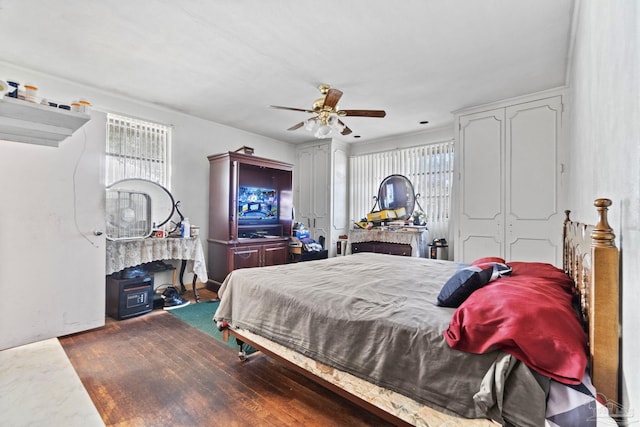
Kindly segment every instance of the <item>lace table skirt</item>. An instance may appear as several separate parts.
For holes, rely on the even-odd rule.
[[[192,269],[193,273],[197,275],[199,281],[206,282],[208,279],[203,248],[199,238],[151,238],[131,240],[117,240],[113,241],[107,240],[106,245],[106,275],[145,263],[160,260],[187,260],[193,262]]]

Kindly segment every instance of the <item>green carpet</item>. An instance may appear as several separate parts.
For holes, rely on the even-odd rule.
[[[198,329],[234,349],[238,350],[235,338],[230,337],[228,341],[223,341],[222,332],[218,330],[213,320],[213,316],[219,305],[219,301],[205,301],[207,302],[193,303],[183,307],[167,311],[184,322]],[[247,355],[257,351],[245,343],[244,348]]]

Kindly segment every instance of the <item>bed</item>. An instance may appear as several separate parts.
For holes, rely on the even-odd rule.
[[[608,411],[594,399],[595,389],[610,402],[618,401],[618,253],[606,215],[611,200],[597,199],[598,222],[594,227],[571,221],[568,212],[564,225],[564,270],[546,264],[509,262],[493,259],[478,260],[472,267],[454,262],[365,253],[306,263],[238,270],[230,273],[220,288],[221,303],[213,318],[217,325],[235,337],[239,344],[247,343],[396,425],[451,425],[472,426],[493,425],[567,425],[566,417],[578,416],[577,425],[585,425],[585,417],[594,422]],[[444,307],[435,303],[455,277],[468,274],[468,270],[492,271],[492,281],[470,289],[455,284],[454,291],[468,293],[459,305]],[[495,275],[497,265],[508,265],[510,274]]]

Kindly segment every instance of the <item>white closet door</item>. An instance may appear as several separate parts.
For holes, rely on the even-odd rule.
[[[558,158],[561,124],[561,96],[506,107],[506,198],[506,248],[505,259],[515,261],[536,261],[557,264],[561,256],[561,226],[563,218],[558,207],[559,174],[558,167]]]
[[[459,120],[459,136],[460,176],[460,206],[458,238],[456,246],[456,261],[469,262],[481,257],[504,255],[504,192],[505,180],[504,159],[504,108],[462,116]]]
[[[297,154],[296,171],[295,176],[297,185],[294,204],[296,211],[296,216],[295,221],[303,223],[307,227],[311,227],[311,220],[313,216],[314,196],[314,182],[311,178],[313,175],[314,165],[314,152],[313,147],[298,150]]]
[[[324,236],[328,241],[330,236],[330,221],[331,189],[331,175],[332,171],[331,158],[331,146],[329,143],[314,147],[314,164],[313,175],[310,177],[314,188],[313,205],[312,232],[312,236],[315,240],[319,240],[320,236]]]
[[[331,166],[331,146],[327,143],[299,149],[297,153],[296,172],[297,192],[295,201],[296,215],[296,221],[302,223],[308,228],[313,239],[318,240],[321,235],[328,239],[330,219]]]
[[[332,212],[333,220],[331,225],[333,233],[337,233],[344,234],[344,231],[349,228],[349,223],[347,211],[348,207],[347,182],[348,178],[348,160],[347,151],[340,149],[333,150],[333,175],[332,173],[333,182],[332,186],[333,192],[333,201]]]

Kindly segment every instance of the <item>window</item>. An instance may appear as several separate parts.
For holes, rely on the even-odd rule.
[[[124,178],[142,178],[150,180],[168,188],[170,181],[170,160],[169,156],[172,130],[171,126],[164,125],[116,115],[108,114],[107,120],[106,167],[106,186]]]
[[[400,174],[406,176],[413,184],[415,193],[419,196],[417,200],[427,217],[427,224],[431,238],[437,238],[448,237],[448,232],[451,203],[451,191],[453,175],[454,151],[454,145],[453,141],[439,143],[390,151],[357,156],[350,158],[350,192],[351,196],[350,215],[353,221],[358,221],[371,211],[375,202],[372,196],[377,196],[380,183],[386,177],[393,174]],[[420,208],[416,205],[416,210]]]

